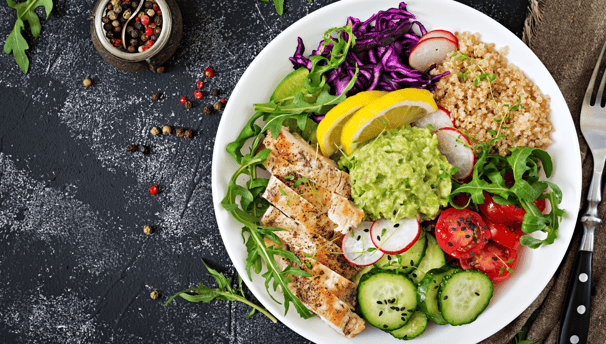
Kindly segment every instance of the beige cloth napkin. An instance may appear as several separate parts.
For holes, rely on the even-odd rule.
[[[586,204],[585,199],[589,185],[593,163],[591,154],[584,139],[580,133],[579,120],[581,104],[587,85],[603,44],[606,39],[606,0],[530,0],[530,13],[524,28],[524,40],[552,74],[564,96],[574,120],[581,148],[581,155],[583,166],[583,200],[581,206],[581,215],[585,210]],[[541,343],[552,344],[556,342],[559,326],[559,318],[574,258],[579,246],[583,228],[578,223],[569,251],[557,272],[545,289],[529,308],[515,320],[499,332],[481,343],[503,344],[512,342],[515,335],[525,326],[529,329],[526,339],[534,341],[544,339]],[[592,298],[589,343],[606,343],[606,280],[603,276],[606,269],[606,222],[596,229],[592,277]],[[606,201],[599,208],[600,218],[605,219]],[[601,198],[606,199],[606,191]]]

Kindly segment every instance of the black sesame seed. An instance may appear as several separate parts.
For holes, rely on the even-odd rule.
[[[416,278],[418,276],[414,273],[411,275]]]
[[[401,320],[404,321],[406,320],[405,317],[401,317]]]
[[[387,325],[383,325],[383,328],[387,328],[389,326]]]
[[[414,265],[414,261],[412,259],[410,262],[411,267],[412,266]]]
[[[472,222],[471,218],[469,216],[466,221],[468,222]]]
[[[473,239],[474,242],[477,242],[478,238],[477,240],[477,236],[474,236]]]
[[[390,262],[392,259],[393,258],[389,255],[388,254],[387,258]]]
[[[488,230],[488,227],[486,226],[482,226],[483,229]]]
[[[397,224],[393,224],[395,225],[392,227],[397,228],[401,225],[399,223],[395,223]]]
[[[439,288],[439,285],[437,285],[432,289],[436,290],[435,289]]]
[[[475,292],[473,293],[477,296],[479,296],[481,295],[477,292]]]
[[[487,239],[484,239],[484,243],[488,242],[487,241]]]
[[[465,238],[470,238],[472,236],[468,235],[465,235]]]
[[[461,217],[461,218],[458,219],[462,222],[465,222],[465,219]]]
[[[380,311],[379,316],[382,316],[383,312],[384,311]]]
[[[474,255],[474,252],[470,251],[469,253],[470,255]]]
[[[364,229],[364,232],[369,232],[369,229]]]
[[[448,241],[448,246],[451,246],[452,248],[453,244],[454,243],[449,242]]]
[[[448,296],[444,296],[443,300],[447,300],[448,298]]]
[[[356,240],[359,241],[361,238],[361,236],[359,235]]]
[[[461,226],[461,231],[463,231],[467,230],[467,227],[463,226],[462,228]]]
[[[407,311],[410,313],[413,313],[414,310],[411,309]]]
[[[494,261],[497,261],[499,259],[496,257],[492,257],[493,262]]]
[[[395,301],[395,299],[393,299],[388,301],[390,302],[388,303],[393,304]]]
[[[456,231],[457,228],[456,227],[452,227],[451,229],[452,231]]]
[[[384,304],[380,301],[377,301],[377,304]]]
[[[457,225],[460,226],[462,225],[460,221],[457,221]]]
[[[392,306],[390,308],[391,310],[395,310],[396,307]]]
[[[381,240],[379,235],[377,235],[377,240],[380,241]]]
[[[505,227],[509,230],[511,230],[511,227],[508,225]]]

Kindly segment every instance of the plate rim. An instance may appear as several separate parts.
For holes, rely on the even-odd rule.
[[[261,284],[260,292],[257,285],[261,279],[257,276],[256,282],[253,273],[253,282],[247,278],[244,262],[237,262],[232,259],[232,245],[228,241],[225,234],[227,230],[219,221],[219,214],[226,213],[230,216],[222,207],[220,203],[224,195],[218,194],[218,180],[219,176],[218,163],[220,154],[227,154],[222,140],[217,140],[217,136],[229,125],[228,120],[230,109],[235,106],[228,103],[218,128],[213,151],[211,184],[215,216],[221,237],[232,262],[248,287],[263,306],[293,331],[309,340],[316,341],[319,337],[310,335],[309,331],[302,331],[289,317],[298,315],[291,308],[287,316],[283,316],[283,307],[272,302],[268,304],[262,301],[268,296],[259,293],[267,293]],[[543,71],[547,72],[548,79],[539,81],[540,84],[554,83],[557,94],[550,93],[550,120],[554,112],[554,99],[559,102],[564,101],[565,107],[558,109],[558,114],[563,111],[562,116],[567,116],[563,121],[568,121],[574,126],[570,112],[562,93],[552,76],[544,65],[529,47],[503,25],[481,12],[464,4],[449,0],[410,0],[406,2],[412,14],[417,14],[410,6],[428,7],[432,3],[445,4],[453,6],[462,11],[470,11],[484,20],[490,21],[500,34],[506,32],[506,38],[501,41],[516,40],[516,48],[520,43],[526,48],[525,57],[529,53],[533,60],[531,64],[539,64]],[[240,78],[232,93],[232,98],[240,93],[253,71],[259,64],[263,64],[263,57],[273,50],[276,42],[293,35],[297,28],[304,23],[332,12],[342,6],[358,3],[362,4],[366,0],[342,0],[323,7],[296,21],[269,42],[254,59]],[[514,315],[509,314],[510,319],[502,326],[495,331],[482,336],[474,337],[474,340],[482,341],[500,330],[516,318],[538,297],[554,274],[566,255],[574,230],[574,226],[570,235],[566,237],[565,249],[559,251],[559,261],[552,268],[546,283],[540,288],[535,288],[532,293],[531,301],[523,307],[521,312]],[[575,190],[581,190],[582,178],[580,154],[576,154],[575,167],[576,178],[572,182]],[[581,191],[576,191],[578,198],[574,209],[567,208],[566,211],[571,223],[576,224],[582,196]],[[402,1],[390,0],[373,1],[374,11],[383,10],[395,6]],[[579,141],[575,131],[575,139],[568,142],[574,152],[580,153]],[[562,235],[562,228],[560,228],[559,240]],[[506,58],[512,58],[509,53]],[[499,45],[498,41],[492,43]],[[525,68],[519,68],[524,72]],[[344,19],[348,16],[343,14]]]

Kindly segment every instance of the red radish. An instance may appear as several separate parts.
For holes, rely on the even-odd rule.
[[[400,220],[394,224],[390,219],[381,219],[374,222],[371,231],[373,243],[378,249],[387,254],[398,254],[407,250],[416,242],[419,237],[421,229],[418,219],[404,219]]]
[[[409,62],[410,66],[418,70],[423,71],[427,70],[431,65],[440,63],[453,52],[457,50],[457,44],[447,38],[439,37],[432,37],[418,42],[413,48],[409,57]]]
[[[445,127],[454,127],[454,123],[450,117],[449,112],[444,109],[439,107],[437,111],[433,112],[418,120],[412,123],[414,127],[415,126],[421,128],[426,128],[427,124],[431,124],[435,129],[439,129]]]
[[[455,179],[461,180],[466,178],[472,173],[475,162],[475,157],[468,139],[459,131],[453,128],[446,127],[437,130],[438,148],[443,155],[447,158],[448,162],[459,169],[454,175]]]
[[[436,30],[433,30],[428,32],[420,38],[419,42],[429,38],[437,37],[441,37],[446,38],[452,41],[457,45],[457,50],[458,48],[458,40],[456,36],[452,33],[448,31],[444,30],[438,30],[440,29]]]
[[[374,264],[384,256],[384,253],[377,249],[373,244],[371,237],[371,229],[373,222],[364,221],[352,230],[347,232],[343,238],[342,245],[342,250],[346,259],[351,263],[358,266],[366,266]]]

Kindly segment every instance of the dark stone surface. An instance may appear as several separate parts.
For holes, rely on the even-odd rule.
[[[260,313],[247,319],[248,306],[222,301],[192,305],[181,300],[164,308],[162,304],[171,294],[201,282],[214,287],[214,280],[207,276],[200,259],[231,277],[236,273],[221,241],[211,204],[210,168],[215,131],[221,118],[221,111],[205,117],[201,109],[217,100],[209,95],[211,89],[219,88],[226,99],[246,68],[262,48],[292,23],[333,0],[287,0],[285,15],[277,16],[272,4],[253,0],[225,1],[179,1],[184,20],[184,37],[174,57],[166,64],[166,74],[122,72],[104,62],[91,45],[88,20],[94,1],[58,0],[38,39],[25,34],[29,44],[30,72],[24,76],[10,55],[0,54],[0,277],[0,343],[244,343],[307,342],[282,324],[274,325]],[[521,37],[527,2],[466,0],[461,1],[493,17]],[[149,135],[150,127],[164,125],[194,129],[197,135],[192,139]],[[0,38],[8,37],[16,14],[5,3],[0,6]],[[152,152],[149,156],[125,151],[129,143],[150,145]],[[203,100],[193,99],[196,80],[205,80]],[[186,94],[195,106],[188,111],[178,102]],[[215,78],[204,78],[203,72],[208,65],[215,68]],[[147,190],[152,183],[159,186],[162,192],[152,197]],[[143,235],[143,225],[153,225],[157,231],[150,236]],[[157,289],[163,294],[161,300],[152,300],[148,293]],[[82,88],[82,80],[89,76],[94,82],[89,89]],[[154,92],[163,92],[162,100],[155,102],[150,99]]]

